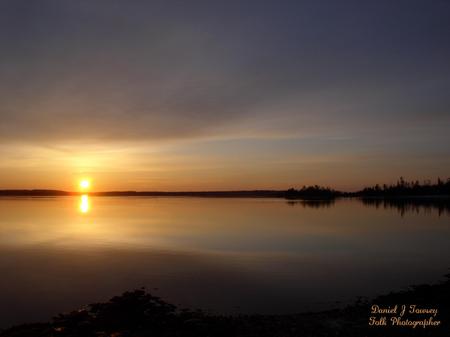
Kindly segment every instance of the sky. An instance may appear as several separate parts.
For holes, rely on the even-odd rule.
[[[450,177],[450,0],[377,0],[246,1],[40,0],[0,0],[0,188],[48,188],[74,190],[82,177],[90,179],[94,190],[168,190],[282,189],[312,184],[325,185],[344,190],[355,190],[370,184],[395,182],[401,175],[407,179],[437,179]]]

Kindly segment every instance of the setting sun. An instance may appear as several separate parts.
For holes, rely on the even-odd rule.
[[[85,189],[84,190],[89,188],[90,186],[90,181],[85,179],[84,179],[80,181],[79,185],[81,189]]]

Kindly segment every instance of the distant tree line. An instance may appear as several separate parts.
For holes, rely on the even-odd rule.
[[[313,199],[322,200],[333,199],[339,197],[360,197],[364,198],[377,197],[411,197],[444,196],[450,196],[450,178],[443,180],[439,177],[435,183],[432,183],[429,179],[421,183],[417,180],[413,181],[407,181],[401,176],[396,183],[388,185],[386,184],[381,185],[377,184],[373,186],[365,188],[357,192],[344,192],[335,190],[328,187],[324,187],[316,185],[308,186],[304,186],[299,189],[291,188],[284,192],[284,197],[287,199]]]
[[[288,189],[285,194],[285,198],[290,199],[332,199],[341,196],[343,193],[332,189],[328,187],[323,187],[316,185],[312,186],[304,186],[300,189],[296,189],[292,188]]]
[[[395,184],[383,185],[376,184],[375,186],[367,187],[357,192],[344,192],[335,190],[328,187],[323,187],[318,185],[304,186],[299,189],[291,188],[287,190],[247,190],[225,191],[187,191],[175,192],[153,191],[121,191],[93,192],[88,194],[98,196],[142,196],[183,197],[191,197],[250,198],[284,198],[293,200],[297,199],[310,200],[330,200],[339,197],[359,197],[363,198],[378,197],[441,196],[450,196],[450,177],[445,181],[439,178],[434,184],[429,180],[425,180],[422,184],[418,181],[407,181],[402,176]],[[35,189],[33,190],[0,190],[0,196],[50,196],[79,195],[82,192],[71,192],[55,190],[49,190]]]
[[[407,196],[429,196],[450,195],[450,177],[445,181],[439,178],[433,184],[429,179],[421,183],[418,180],[414,181],[407,181],[401,176],[397,183],[389,185],[385,184],[381,186],[377,184],[371,187],[367,187],[360,191],[355,193],[356,196],[369,197],[384,197]]]

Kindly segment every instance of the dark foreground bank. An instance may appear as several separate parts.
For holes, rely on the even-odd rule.
[[[1,337],[70,337],[74,336],[119,337],[163,336],[222,337],[241,337],[260,336],[265,337],[334,336],[450,336],[450,273],[444,282],[431,285],[412,286],[407,290],[378,297],[371,301],[363,300],[345,308],[314,313],[307,313],[292,315],[249,315],[231,316],[211,315],[201,311],[181,310],[142,289],[124,293],[105,303],[92,304],[83,309],[59,315],[50,322],[19,325],[0,332]],[[386,316],[386,326],[370,326],[371,316],[373,320],[382,324]],[[406,313],[401,317],[402,305],[405,305]],[[388,308],[389,313],[378,312]],[[390,324],[397,319],[397,325]],[[415,313],[409,313],[413,308]]]

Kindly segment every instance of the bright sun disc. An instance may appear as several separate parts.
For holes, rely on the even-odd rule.
[[[86,189],[90,187],[90,182],[87,180],[81,180],[79,185],[81,185],[79,186],[83,189]]]

